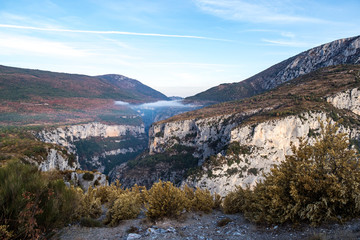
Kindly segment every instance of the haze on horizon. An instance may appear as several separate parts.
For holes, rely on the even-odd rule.
[[[190,96],[222,83],[239,82],[277,63],[312,47],[338,39],[360,35],[360,2],[356,0],[321,0],[317,1],[303,0],[282,0],[269,2],[265,0],[156,0],[152,1],[142,0],[80,0],[76,1],[64,0],[0,1],[0,64],[10,66],[89,75],[120,74],[137,80],[169,96]]]

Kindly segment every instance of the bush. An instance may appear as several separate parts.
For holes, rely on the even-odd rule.
[[[118,225],[121,220],[133,219],[137,217],[139,214],[141,210],[142,202],[141,197],[139,193],[134,191],[127,191],[124,193],[119,195],[118,197],[111,208],[108,212],[107,217],[107,221],[111,224],[109,225],[114,226]]]
[[[90,186],[88,190],[85,194],[81,194],[83,190],[78,190],[81,197],[80,205],[77,212],[78,216],[78,217],[87,218],[98,218],[101,214],[102,211],[101,206],[101,199],[96,197],[96,190],[95,190],[91,187]]]
[[[177,188],[170,182],[164,182],[160,181],[154,184],[151,189],[145,192],[145,198],[146,200],[145,207],[147,211],[146,214],[148,218],[152,219],[156,219],[166,217],[175,217],[179,215],[184,209],[186,205],[186,198],[184,192]]]
[[[94,174],[90,172],[85,172],[82,178],[87,181],[92,181],[94,178]]]
[[[294,154],[290,156],[286,156],[286,160],[278,166],[272,169],[270,173],[266,175],[264,181],[256,185],[253,191],[247,190],[239,190],[234,193],[230,193],[225,199],[224,204],[228,212],[237,211],[244,212],[246,217],[255,222],[280,223],[289,222],[296,223],[302,221],[311,223],[315,225],[328,221],[343,221],[360,215],[360,169],[358,156],[355,150],[349,148],[349,140],[345,133],[337,133],[338,127],[330,125],[329,120],[326,127],[321,122],[321,137],[316,138],[316,143],[312,146],[308,145],[307,141],[300,139],[300,144],[298,148],[292,145],[292,150]],[[231,203],[238,205],[231,208]]]
[[[0,239],[6,240],[10,239],[13,235],[11,231],[10,233],[7,229],[9,227],[6,225],[0,225]]]
[[[210,191],[206,189],[204,190],[197,188],[195,192],[194,197],[191,202],[192,202],[192,209],[195,211],[201,211],[206,213],[210,213],[213,210],[214,206],[214,201],[213,197],[210,192]]]
[[[69,222],[73,219],[75,210],[78,204],[78,199],[76,193],[70,189],[66,187],[62,181],[57,179],[49,179],[37,170],[37,167],[24,164],[18,161],[10,161],[4,166],[0,168],[0,225],[1,226],[0,234],[5,235],[9,233],[15,238],[19,239],[38,238],[44,233],[54,228],[60,227]],[[3,227],[6,224],[6,228]]]
[[[250,196],[249,195],[249,189],[245,190],[240,187],[238,187],[235,191],[231,192],[224,198],[222,208],[223,206],[223,211],[228,214],[232,214],[244,212],[246,206],[247,207],[245,203],[249,200]]]

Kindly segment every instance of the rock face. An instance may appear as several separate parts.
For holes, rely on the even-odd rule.
[[[342,109],[347,109],[355,113],[356,114],[360,115],[360,92],[358,88],[353,88],[355,89],[348,90],[344,92],[341,92],[333,96],[327,97],[327,101],[337,108]]]
[[[285,67],[272,76],[262,76],[266,70],[263,72],[247,80],[253,79],[253,81],[258,81],[256,77],[261,77],[261,88],[266,90],[271,89],[283,83],[305,74],[312,72],[320,68],[343,64],[360,64],[360,36],[357,37],[342,39],[331,42],[309,50],[302,53],[283,62]]]
[[[311,49],[281,62],[245,80],[238,83],[224,84],[217,86],[191,97],[186,98],[186,100],[193,101],[212,101],[217,102],[228,101],[250,97],[263,92],[274,88],[285,82],[287,82],[293,79],[321,68],[329,66],[333,66],[343,64],[360,64],[360,36],[337,40]]]
[[[202,119],[183,120],[183,121],[170,122],[159,124],[155,124],[149,131],[150,140],[149,147],[150,154],[160,153],[165,151],[170,146],[177,144],[193,147],[196,149],[193,155],[199,158],[204,159],[215,153],[219,149],[220,149],[229,142],[231,129],[234,127],[245,118],[257,113],[260,109],[250,111],[239,114],[220,116]]]
[[[196,179],[188,178],[188,183],[197,187],[204,187],[223,196],[229,192],[235,190],[236,186],[246,187],[248,184],[251,188],[263,177],[263,173],[268,173],[273,165],[276,165],[285,160],[285,155],[292,154],[290,142],[297,146],[299,137],[309,140],[310,145],[314,141],[314,137],[319,131],[320,126],[319,121],[325,122],[328,117],[327,113],[311,113],[307,112],[295,116],[291,116],[281,119],[268,121],[257,124],[240,126],[233,128],[230,134],[230,142],[228,150],[219,152],[217,155],[213,156],[209,164],[204,165],[203,170],[204,174],[200,177]],[[348,133],[351,138],[359,139],[359,129],[349,129],[341,126],[340,131]]]
[[[91,123],[78,125],[67,126],[62,128],[60,127],[55,129],[49,130],[43,130],[36,135],[42,141],[49,143],[57,144],[61,146],[67,147],[70,151],[74,151],[76,147],[74,146],[74,142],[80,139],[85,139],[93,137],[100,137],[105,138],[122,136],[128,134],[128,133],[132,135],[137,136],[145,133],[144,126],[118,125],[107,125],[96,122]]]
[[[177,143],[195,148],[193,155],[200,158],[201,171],[188,177],[184,182],[195,187],[207,188],[222,195],[234,190],[236,186],[246,187],[247,185],[254,186],[271,167],[285,160],[285,155],[291,154],[291,143],[297,145],[299,136],[307,140],[312,144],[315,136],[319,133],[320,121],[325,123],[331,116],[330,111],[306,111],[284,117],[248,123],[244,122],[246,118],[256,114],[261,110],[254,110],[246,113],[220,116],[210,118],[185,120],[159,123],[155,124],[150,130],[150,139],[149,148],[150,154],[157,154],[165,152]],[[359,115],[360,98],[358,88],[354,88],[325,97],[326,101],[337,108],[349,110]],[[338,130],[349,134],[350,138],[356,141],[360,138],[360,127],[351,127],[343,125]],[[345,116],[353,113],[347,112]]]
[[[74,158],[72,162],[69,157],[66,157],[56,149],[49,149],[47,157],[47,159],[39,164],[39,170],[44,171],[48,171],[55,170],[64,171],[68,170],[73,171],[79,168],[79,163]]]
[[[73,153],[79,161],[81,168],[89,170],[97,169],[98,170],[106,173],[110,171],[113,166],[115,161],[122,162],[142,151],[146,146],[146,142],[145,129],[143,125],[136,126],[128,125],[108,125],[97,122],[93,122],[85,124],[68,126],[42,130],[37,134],[37,138],[44,142],[56,144],[67,148],[69,152]],[[52,163],[47,164],[51,165]]]
[[[98,172],[82,172],[75,171],[68,173],[68,174],[64,179],[66,184],[69,185],[73,185],[73,186],[82,188],[85,191],[87,191],[89,187],[108,186],[109,184],[107,177],[107,176]]]

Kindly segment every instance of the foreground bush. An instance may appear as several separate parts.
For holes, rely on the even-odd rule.
[[[84,194],[83,194],[81,189],[77,189],[80,199],[80,205],[76,212],[77,212],[77,217],[80,218],[98,218],[101,214],[102,211],[101,206],[101,199],[96,197],[96,190],[95,190],[91,187],[89,187],[88,191]]]
[[[145,192],[145,207],[147,211],[145,215],[151,219],[156,219],[166,217],[174,217],[179,216],[181,212],[185,209],[186,205],[186,198],[184,192],[180,189],[176,187],[170,182],[164,182],[160,181],[154,184],[151,189]]]
[[[308,145],[307,141],[300,139],[300,144],[298,148],[292,145],[293,156],[287,156],[285,161],[278,166],[272,169],[270,173],[265,176],[265,180],[257,185],[253,191],[247,190],[239,190],[234,193],[229,194],[224,201],[224,205],[227,212],[243,212],[247,218],[256,222],[278,223],[291,222],[296,223],[302,221],[311,223],[315,225],[327,221],[343,221],[360,215],[360,167],[357,153],[349,147],[349,140],[345,134],[337,133],[338,126],[331,126],[328,121],[327,127],[321,124],[321,136],[317,138],[313,146]]]
[[[107,218],[111,226],[115,226],[119,224],[120,221],[129,219],[133,219],[137,217],[141,211],[142,204],[142,200],[139,193],[132,191],[127,191],[120,195],[119,195],[117,199],[114,203],[110,210],[108,211]]]
[[[0,168],[0,233],[5,240],[11,234],[13,238],[22,239],[37,239],[45,232],[55,228],[60,227],[72,220],[75,214],[79,201],[78,196],[74,190],[67,188],[62,180],[58,179],[54,179],[50,180],[38,171],[36,167],[22,163],[18,161],[12,161]]]

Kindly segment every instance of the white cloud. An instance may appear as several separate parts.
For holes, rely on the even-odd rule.
[[[194,0],[197,6],[203,11],[221,18],[239,21],[257,22],[270,23],[285,23],[304,22],[313,23],[326,22],[320,19],[304,16],[298,16],[291,14],[290,7],[287,7],[286,1],[251,0],[253,1],[247,0]]]
[[[294,40],[276,40],[266,39],[262,39],[263,42],[268,43],[272,45],[286,46],[291,47],[302,47],[300,48],[307,47],[313,47],[317,44],[311,44],[307,42],[305,42]]]
[[[201,39],[206,40],[225,41],[229,41],[225,39],[210,38],[201,36],[183,35],[162,34],[156,33],[138,33],[134,32],[114,31],[105,31],[83,30],[76,30],[57,28],[47,28],[28,26],[14,25],[4,24],[0,24],[0,28],[20,29],[25,30],[45,31],[46,32],[59,32],[76,33],[95,34],[99,34],[103,35],[105,34],[126,35],[142,36],[159,37],[180,38]]]

